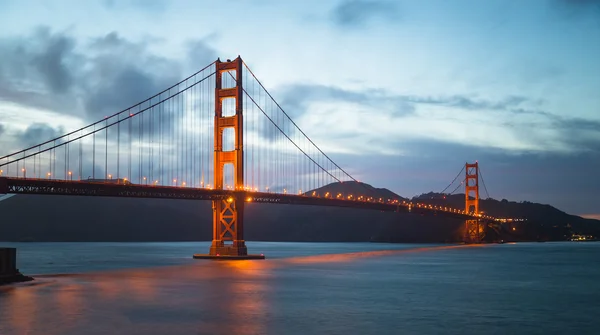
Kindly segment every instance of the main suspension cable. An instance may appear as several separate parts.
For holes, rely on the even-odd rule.
[[[454,183],[463,172],[465,168],[464,164],[463,167],[461,170],[452,181],[449,185],[440,192],[441,194],[445,194],[443,193],[454,184]]]

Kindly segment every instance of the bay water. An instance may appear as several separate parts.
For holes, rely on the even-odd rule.
[[[267,260],[239,261],[193,260],[192,253],[207,253],[210,242],[160,243],[9,243],[1,242],[0,246],[17,247],[20,272],[36,277],[36,281],[0,287],[0,334],[514,334],[600,334],[600,243],[529,243],[482,245],[434,245],[416,244],[247,242],[250,252],[266,254]]]

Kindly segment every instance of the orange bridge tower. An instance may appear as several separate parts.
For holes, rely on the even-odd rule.
[[[234,190],[233,195],[212,201],[213,217],[213,235],[212,244],[208,255],[195,254],[193,258],[230,259],[263,259],[264,255],[248,255],[244,237],[244,202],[245,198],[244,183],[243,137],[243,115],[242,60],[240,56],[232,61],[222,62],[218,59],[215,64],[216,68],[214,131],[214,188],[222,191],[224,184],[225,172],[225,166],[229,164],[233,165]],[[225,130],[232,127],[234,135],[234,150],[224,151],[223,139]],[[223,103],[224,99],[235,99],[235,114],[230,116],[223,116]],[[231,76],[235,78],[235,87],[223,87],[223,76]]]
[[[465,213],[479,215],[479,168],[477,160],[475,163],[465,163],[465,169],[466,173],[465,180]],[[477,219],[465,220],[464,239],[465,243],[480,243],[483,239],[485,235],[485,226]]]

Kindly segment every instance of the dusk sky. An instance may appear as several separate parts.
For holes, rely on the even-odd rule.
[[[58,1],[0,0],[0,156],[93,122],[104,112],[117,112],[165,88],[215,60],[241,56],[284,109],[325,152],[357,178],[376,187],[385,187],[405,197],[444,189],[466,162],[479,161],[491,198],[546,203],[572,214],[600,217],[600,4],[597,0],[378,1],[372,0],[310,1],[182,1],[142,0]]]

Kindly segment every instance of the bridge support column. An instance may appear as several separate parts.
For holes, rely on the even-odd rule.
[[[223,200],[217,200],[213,201],[213,239],[210,251],[210,255],[219,256],[223,255],[234,256],[247,256],[247,249],[243,235],[243,226],[244,198],[238,194],[234,194],[236,195]],[[232,244],[227,244],[226,241],[232,241]]]
[[[234,61],[222,62],[218,59],[215,63],[215,106],[214,129],[214,188],[222,191],[224,182],[224,167],[228,164],[233,165],[234,190],[232,194],[221,199],[213,200],[213,241],[208,255],[195,254],[193,258],[228,259],[264,259],[264,255],[248,255],[244,237],[244,227],[243,222],[245,193],[244,189],[243,116],[242,59],[238,56]],[[229,128],[233,130],[235,136],[234,150],[224,151],[223,140],[224,131]],[[223,115],[223,103],[224,99],[234,99],[236,108],[234,115]],[[223,87],[223,75],[228,80],[232,75],[235,79],[235,87]]]
[[[478,220],[466,220],[464,230],[463,241],[466,243],[481,243],[485,235],[486,229],[486,225]]]
[[[465,178],[465,212],[470,213],[479,214],[479,200],[478,165],[477,161],[473,164],[466,163],[465,166],[466,175]]]
[[[479,173],[478,168],[478,161],[472,164],[468,163],[465,164],[465,169],[466,173],[465,180],[465,213],[475,215],[479,214],[479,188],[478,177]],[[479,219],[474,219],[470,220],[466,220],[464,230],[463,241],[466,243],[480,243],[483,239],[485,235],[485,226]]]

